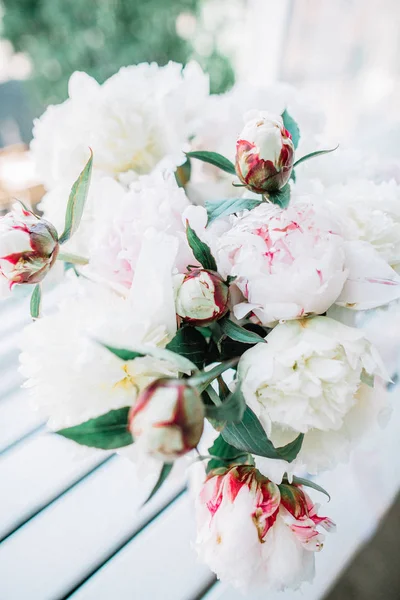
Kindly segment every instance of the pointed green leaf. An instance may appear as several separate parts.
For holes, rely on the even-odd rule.
[[[208,346],[205,338],[200,331],[190,326],[185,326],[178,330],[178,331],[173,339],[167,344],[166,348],[171,351],[180,355],[190,360],[200,369],[203,367],[205,358],[207,354]]]
[[[219,406],[206,406],[206,416],[216,421],[240,423],[243,417],[246,407],[245,400],[239,383],[234,392],[229,394],[227,398]]]
[[[295,162],[293,166],[294,167],[295,167],[304,162],[312,158],[330,153],[335,151],[338,147],[338,144],[336,147],[331,149],[325,150],[315,151],[302,157]]]
[[[329,501],[331,498],[329,494],[325,489],[314,482],[309,480],[304,479],[296,476],[293,476],[293,483],[297,485],[301,485],[307,487],[309,487],[324,494],[328,497]]]
[[[219,321],[219,324],[223,332],[232,340],[247,344],[266,343],[265,339],[256,333],[249,331],[242,327],[236,324],[227,317],[226,317]]]
[[[286,446],[279,448],[275,448],[266,433],[255,413],[247,406],[243,416],[242,421],[238,424],[230,423],[220,432],[227,442],[240,450],[268,458],[277,459],[281,459],[292,462],[297,455],[296,450],[299,444],[297,437],[297,446],[292,442]]]
[[[207,474],[212,470],[217,468],[230,466],[234,464],[242,464],[248,462],[251,458],[249,454],[240,452],[234,447],[227,443],[220,434],[216,439],[213,444],[208,450],[209,454],[214,457],[207,463]]]
[[[158,478],[156,483],[151,492],[144,503],[144,505],[148,503],[158,491],[161,487],[164,482],[167,478],[171,471],[173,467],[173,463],[164,463],[162,467]]]
[[[246,209],[251,210],[264,201],[264,200],[240,198],[230,198],[230,199],[214,201],[206,201],[205,204],[208,216],[208,225],[218,218],[220,217],[229,215]]]
[[[190,158],[195,158],[207,163],[211,164],[230,174],[235,175],[236,173],[235,167],[233,163],[228,159],[219,153],[206,151],[193,151],[185,154]]]
[[[304,435],[302,432],[293,441],[282,447],[278,447],[277,450],[281,458],[291,463],[297,456],[301,449],[303,443]]]
[[[166,348],[161,348],[139,344],[140,345],[135,345],[135,349],[126,349],[109,346],[101,342],[97,342],[124,361],[131,360],[148,355],[161,360],[165,360],[176,366],[176,368],[185,373],[189,373],[198,369],[195,364],[187,358],[176,353]]]
[[[281,116],[283,121],[284,126],[291,135],[293,144],[295,149],[297,148],[300,138],[300,131],[296,121],[291,116],[285,109]]]
[[[109,450],[126,446],[133,443],[133,439],[131,434],[128,429],[128,421],[129,407],[125,407],[120,409],[112,410],[105,414],[87,421],[78,425],[67,428],[61,429],[57,433],[82,445]]]
[[[187,220],[186,231],[187,239],[195,257],[198,261],[203,267],[205,269],[213,271],[217,271],[217,267],[216,262],[214,258],[208,245],[203,242],[197,235],[195,231],[191,228]]]
[[[291,192],[290,185],[286,184],[283,188],[275,192],[270,192],[268,195],[269,200],[273,203],[278,205],[280,208],[285,209],[289,205]]]
[[[41,301],[41,284],[39,283],[37,284],[36,284],[32,293],[30,301],[30,311],[31,317],[35,319],[39,318],[40,313]]]
[[[239,358],[235,358],[228,361],[219,364],[211,369],[197,373],[188,379],[187,382],[190,385],[197,388],[201,392],[205,390],[209,386],[211,382],[227,370],[236,366],[238,362]]]
[[[82,217],[89,189],[93,162],[93,152],[90,150],[91,155],[87,163],[72,187],[69,198],[66,211],[64,230],[59,239],[61,244],[69,240],[78,228]]]

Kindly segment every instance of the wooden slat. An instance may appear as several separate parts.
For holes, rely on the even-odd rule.
[[[0,456],[0,479],[1,483],[0,506],[0,539],[7,535],[17,527],[46,505],[66,488],[77,481],[104,459],[104,453],[90,454],[84,458],[77,458],[74,443],[52,434],[37,434],[10,449]]]
[[[120,457],[114,457],[8,538],[0,545],[0,597],[9,600],[55,600],[66,596],[130,539],[156,514],[182,490],[183,483],[182,477],[169,480],[158,494],[144,508],[138,509],[149,489],[137,479],[132,463]],[[178,529],[175,536],[176,518],[172,519],[170,528],[164,524],[169,522],[166,511],[153,523],[160,524],[159,542],[163,549],[143,544],[138,534],[138,553],[146,559],[139,561],[134,571],[144,580],[147,576],[143,570],[145,562],[150,562],[155,552],[169,561],[167,543],[173,538],[171,550],[180,554],[175,556],[178,567],[175,578],[180,578],[183,559],[182,571],[188,565],[192,568],[193,559],[185,562],[185,555],[190,554],[189,548],[183,545],[189,523],[189,515],[181,512],[179,503],[175,511],[185,531],[184,541]],[[118,598],[118,594],[113,593],[106,598]],[[194,573],[203,574],[205,569],[201,568]],[[148,598],[152,596],[134,596],[129,597]],[[180,596],[176,595],[173,600],[177,600]]]
[[[109,600],[113,598],[120,600],[151,600],[155,599],[170,600],[192,600],[214,579],[208,568],[198,562],[195,552],[191,547],[194,535],[193,507],[189,498],[185,495],[167,509],[160,518],[156,519],[127,545],[91,579],[71,596],[71,600]]]
[[[30,408],[26,390],[17,390],[1,400],[0,405],[0,453],[4,451],[8,446],[15,443],[21,438],[33,431],[43,423],[43,418],[36,412]]]

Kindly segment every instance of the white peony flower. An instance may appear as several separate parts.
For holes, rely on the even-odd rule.
[[[196,389],[185,384],[184,380],[172,379],[159,379],[151,384],[140,394],[129,415],[129,427],[136,444],[144,454],[165,462],[171,462],[194,449],[199,442],[203,431],[204,421],[204,406],[200,394]]]
[[[146,240],[139,259],[131,297],[125,299],[96,285],[81,284],[79,294],[75,297],[66,298],[57,313],[40,319],[26,328],[22,338],[21,372],[27,379],[25,386],[29,388],[34,406],[50,419],[49,423],[52,428],[74,425],[119,407],[132,405],[142,390],[156,379],[167,376],[174,377],[178,375],[177,366],[167,361],[147,356],[124,362],[102,346],[99,341],[118,348],[134,348],[138,345],[165,347],[176,331],[176,322],[172,284],[172,267],[177,249],[176,239],[158,235]]]
[[[257,416],[275,447],[280,447],[293,440],[301,433],[305,434],[303,445],[296,462],[302,464],[310,473],[334,466],[337,462],[346,460],[350,445],[375,422],[385,405],[385,399],[382,390],[374,391],[362,382],[377,375],[387,378],[381,359],[364,335],[362,331],[345,325],[327,317],[316,317],[299,321],[291,321],[277,325],[267,337],[267,344],[258,344],[243,354],[238,367],[238,378],[242,383],[242,390],[247,403]],[[268,468],[277,466],[261,459],[256,464],[269,476],[279,479],[277,473],[271,474]],[[289,467],[285,461],[280,461],[281,476]]]
[[[197,530],[197,548],[200,558],[209,565],[221,580],[243,589],[262,587],[267,590],[297,589],[305,581],[312,581],[314,574],[314,553],[322,549],[324,536],[316,529],[320,525],[329,531],[335,528],[331,519],[317,516],[317,508],[300,487],[288,484],[276,485],[264,477],[251,466],[238,466],[227,470],[222,469],[211,473],[204,484],[196,503]]]
[[[99,185],[95,185],[92,194],[97,207],[93,214],[92,232],[89,241],[89,263],[88,271],[102,280],[127,288],[131,286],[141,248],[148,231],[159,231],[175,237],[179,245],[174,265],[180,271],[186,271],[187,265],[196,263],[187,241],[185,227],[182,217],[183,213],[190,205],[183,189],[179,188],[172,173],[155,173],[150,176],[144,176],[126,188],[110,178],[104,178]]]
[[[334,302],[355,309],[365,309],[380,306],[400,297],[400,277],[379,255],[370,243],[359,241],[346,241],[339,222],[333,218],[325,204],[312,203],[308,199],[294,197],[293,201],[285,211],[270,203],[264,202],[250,211],[245,211],[229,219],[231,226],[224,229],[218,239],[213,239],[212,232],[203,234],[209,241],[216,257],[219,271],[224,277],[236,275],[235,285],[239,288],[245,299],[234,306],[234,315],[240,319],[251,313],[264,325],[270,325],[282,319],[293,319],[312,314],[323,314]]]
[[[84,73],[77,72],[72,75],[69,84],[69,99],[61,105],[49,107],[41,118],[35,121],[31,150],[39,174],[48,190],[64,180],[71,184],[79,174],[88,157],[90,146],[94,154],[94,170],[114,177],[129,171],[145,175],[158,166],[174,168],[185,161],[184,151],[190,137],[197,132],[197,115],[209,93],[208,78],[196,63],[190,63],[184,68],[179,64],[171,62],[164,67],[146,63],[123,68],[101,85]]]
[[[53,265],[57,257],[59,249],[57,232],[52,224],[45,220],[24,209],[20,204],[16,203],[12,210],[0,218],[0,286],[4,294],[16,284],[34,284],[42,281]]]
[[[299,318],[306,314],[323,313],[336,301],[341,292],[347,277],[345,245],[334,222],[309,204],[291,206],[285,211],[270,203],[263,203],[250,211],[246,211],[240,216],[231,218],[232,227],[220,236],[215,243],[218,268],[223,276],[237,276],[235,283],[247,301],[234,306],[234,315],[240,319],[252,311],[263,324],[270,324],[282,319]]]
[[[326,203],[330,211],[340,223],[343,234],[346,240],[358,240],[369,242],[382,258],[392,267],[397,267],[400,263],[400,186],[394,180],[378,184],[368,180],[359,179],[350,182],[345,185],[341,184],[324,187],[319,181],[307,186],[315,203]]]

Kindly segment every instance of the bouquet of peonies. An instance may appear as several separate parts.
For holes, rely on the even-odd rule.
[[[0,219],[0,276],[6,293],[17,284],[34,286],[31,298],[32,323],[24,332],[20,366],[35,405],[49,418],[49,426],[61,435],[89,447],[121,451],[157,475],[154,494],[170,474],[175,463],[187,455],[204,466],[201,489],[197,495],[198,553],[220,578],[241,587],[257,584],[274,589],[296,588],[314,575],[314,553],[323,547],[321,528],[332,530],[333,522],[320,514],[305,489],[327,493],[309,477],[347,459],[353,446],[388,412],[385,382],[388,378],[379,355],[355,320],[358,312],[387,304],[400,297],[400,192],[395,181],[376,183],[377,166],[363,158],[349,163],[345,152],[317,149],[320,121],[289,86],[255,87],[238,85],[222,96],[209,96],[207,78],[195,63],[184,68],[172,62],[163,68],[148,63],[125,68],[101,85],[83,73],[75,73],[70,80],[69,99],[59,106],[51,106],[35,124],[31,151],[48,192],[41,203],[44,219],[22,204]],[[64,263],[63,300],[56,312],[40,316],[42,281],[51,270]]]

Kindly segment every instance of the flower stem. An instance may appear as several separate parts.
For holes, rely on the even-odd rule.
[[[79,265],[84,265],[88,264],[89,260],[87,258],[77,255],[69,253],[60,252],[57,257],[57,259],[66,262]]]

